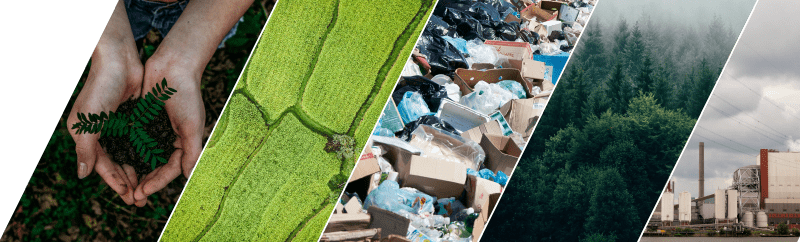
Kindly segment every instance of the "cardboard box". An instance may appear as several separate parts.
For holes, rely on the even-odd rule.
[[[504,22],[509,23],[513,22],[520,23],[522,22],[522,20],[514,15],[513,14],[509,14],[504,18]]]
[[[368,151],[361,156],[353,171],[353,175],[349,178],[349,182],[350,182],[369,176],[373,174],[381,171],[378,162],[377,157],[375,157],[373,153]]]
[[[327,233],[331,232],[344,231],[349,231],[365,229],[369,228],[370,222],[370,215],[362,213],[356,213],[354,214],[333,214],[330,218],[324,232]]]
[[[410,162],[409,171],[400,172],[399,176],[404,177],[402,187],[411,187],[429,195],[437,197],[460,197],[463,191],[463,185],[467,177],[466,171],[467,167],[465,164],[418,156],[413,156]]]
[[[408,170],[408,163],[411,159],[411,157],[420,155],[423,151],[415,147],[406,142],[394,137],[371,136],[371,138],[374,145],[382,146],[380,147],[387,152],[382,157],[386,159],[393,167],[398,172]]]
[[[526,59],[532,59],[533,51],[528,43],[524,42],[504,41],[488,40],[483,43],[485,44],[494,47],[498,53],[502,55],[507,58],[511,68],[520,70],[522,66],[522,61]]]
[[[472,237],[473,236],[472,242],[476,242],[480,241],[480,236],[481,236],[484,229],[485,229],[485,225],[488,219],[488,218],[485,217],[481,215],[474,221]]]
[[[521,63],[520,71],[523,78],[530,79],[534,80],[527,80],[535,83],[538,82],[544,82],[544,79],[546,66],[544,62],[537,61],[530,59],[524,59]]]
[[[544,109],[536,109],[538,103],[545,102],[547,101],[540,98],[530,98],[528,99],[517,99],[509,101],[500,108],[499,112],[503,115],[513,131],[523,134],[523,137],[527,139],[532,133],[537,120],[541,115]]]
[[[320,241],[380,241],[381,237],[381,229],[364,229],[363,230],[351,231],[345,231],[333,232],[325,233],[321,236]]]
[[[336,211],[330,218],[327,226],[325,229],[325,233],[344,231],[350,231],[361,230],[369,228],[370,220],[370,215],[366,214],[361,211],[362,204],[357,199],[351,199],[343,206],[337,202],[336,207]]]
[[[475,70],[482,70],[495,69],[495,67],[493,64],[487,63],[474,63],[470,68],[470,69]]]
[[[477,127],[464,132],[461,136],[477,143],[480,143],[482,136],[485,134],[502,135],[503,131],[498,122],[494,120],[483,124]]]
[[[490,84],[499,82],[503,80],[511,80],[516,81],[524,87],[527,98],[533,97],[530,93],[533,84],[522,77],[521,73],[518,69],[506,68],[488,70],[484,71],[463,69],[460,68],[455,71],[455,77],[454,81],[459,87],[462,95],[466,95],[474,91],[474,87],[480,80]]]
[[[480,212],[482,213],[489,210],[489,206],[490,196],[493,194],[500,194],[502,191],[502,187],[498,183],[478,177],[472,175],[468,175],[467,182],[464,187],[467,192],[467,207],[472,207],[476,212]]]
[[[507,175],[510,175],[515,167],[520,155],[522,153],[519,147],[515,144],[511,138],[505,136],[489,135],[484,135],[480,143],[486,154],[486,158],[484,162],[485,167],[495,172],[501,171]]]
[[[489,117],[468,107],[449,99],[443,99],[436,115],[438,117],[442,120],[452,125],[457,130],[460,132],[464,132],[491,120]]]
[[[528,6],[520,12],[521,18],[530,21],[541,22],[545,22],[551,20],[556,19],[558,15],[558,11],[551,10],[551,8],[544,8],[538,5],[533,4]],[[547,2],[546,0],[542,2]],[[560,4],[559,7],[560,9]]]
[[[554,9],[556,10],[556,13],[558,13],[557,10],[559,10],[563,4],[568,4],[568,2],[567,1],[547,0],[543,0],[539,3],[539,7],[542,9],[548,10],[551,11]]]
[[[515,7],[517,11],[524,9],[529,5],[533,4],[533,1],[531,0],[507,0],[505,1],[509,2]]]
[[[381,242],[411,242],[410,240],[405,237],[397,235],[389,235],[388,237],[381,240]]]
[[[371,220],[369,228],[380,228],[383,236],[389,236],[393,234],[405,237],[408,232],[408,229],[410,225],[411,220],[399,215],[394,213],[390,211],[379,208],[374,206],[370,206],[367,213],[371,215]]]

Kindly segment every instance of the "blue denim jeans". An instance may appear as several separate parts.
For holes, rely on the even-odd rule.
[[[167,3],[144,0],[124,0],[125,5],[134,38],[138,40],[146,36],[149,31],[154,28],[160,32],[162,36],[166,36],[169,32],[171,28],[176,22],[188,4],[189,0],[183,0],[171,3]],[[241,18],[226,35],[217,48],[223,48],[226,40],[235,35],[239,23],[244,20]]]

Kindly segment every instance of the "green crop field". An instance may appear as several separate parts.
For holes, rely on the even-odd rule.
[[[314,241],[320,235],[362,148],[366,142],[434,5],[436,0],[406,0],[375,3],[366,0],[315,1],[305,0],[282,0],[276,5],[248,64],[193,174],[162,235],[162,241]]]

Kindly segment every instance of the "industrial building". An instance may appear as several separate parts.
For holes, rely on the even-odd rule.
[[[704,149],[702,141],[700,145],[699,170],[699,193],[696,199],[687,192],[680,192],[678,204],[674,204],[675,193],[673,180],[668,184],[651,219],[651,224],[657,223],[661,226],[677,226],[695,224],[736,224],[751,228],[766,228],[773,227],[780,223],[786,223],[791,227],[800,228],[800,152],[780,152],[775,150],[761,149],[759,154],[756,158],[756,165],[744,166],[733,171],[733,181],[728,188],[715,190],[713,194],[704,194]]]

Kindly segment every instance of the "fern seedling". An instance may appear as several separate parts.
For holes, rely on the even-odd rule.
[[[77,129],[76,133],[81,134],[86,133],[95,134],[99,133],[101,137],[105,136],[120,137],[127,136],[137,152],[144,162],[150,164],[152,169],[155,169],[157,162],[167,163],[167,159],[160,156],[165,150],[154,148],[159,144],[156,140],[150,137],[145,131],[144,127],[152,121],[164,110],[165,101],[169,100],[178,90],[168,87],[166,79],[163,79],[161,83],[152,88],[144,97],[139,99],[136,103],[132,114],[124,114],[111,111],[98,114],[90,113],[77,113],[78,122],[72,125],[72,129]]]

